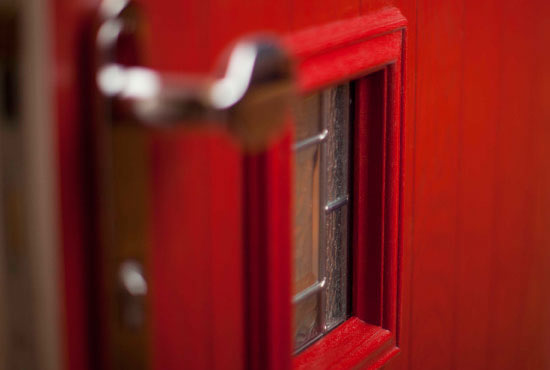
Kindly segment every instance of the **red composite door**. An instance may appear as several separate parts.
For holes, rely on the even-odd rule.
[[[294,67],[297,98],[342,81],[356,80],[356,121],[375,122],[380,111],[386,126],[378,141],[369,141],[369,173],[380,175],[381,212],[367,211],[367,224],[354,220],[354,236],[359,239],[373,221],[384,233],[366,239],[381,242],[382,255],[353,248],[352,258],[354,269],[351,318],[338,331],[339,339],[329,335],[296,357],[292,357],[291,322],[291,272],[294,153],[291,148],[296,114],[290,114],[265,144],[252,146],[231,128],[247,120],[241,116],[194,116],[167,126],[127,125],[103,115],[91,75],[98,66],[96,45],[91,40],[97,29],[98,0],[51,0],[51,4],[59,177],[66,325],[66,369],[118,368],[177,369],[259,369],[379,367],[398,369],[550,369],[550,71],[550,3],[542,0],[518,1],[330,0],[326,1],[134,0],[141,13],[134,48],[142,57],[121,55],[127,65],[138,63],[161,73],[212,77],[236,42],[262,34],[284,50]],[[121,265],[143,274],[147,288],[144,297],[128,297],[120,289]],[[354,132],[367,141],[372,131]],[[129,311],[136,321],[123,322]],[[383,262],[371,264],[372,253]],[[354,182],[363,177],[356,167]]]

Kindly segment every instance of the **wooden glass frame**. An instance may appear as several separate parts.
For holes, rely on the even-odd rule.
[[[399,352],[402,238],[404,117],[404,73],[406,20],[396,8],[386,8],[373,14],[322,26],[287,35],[284,41],[297,63],[299,91],[304,94],[346,81],[355,81],[353,205],[353,237],[352,252],[353,268],[352,317],[296,356],[292,357],[290,288],[292,238],[290,230],[292,154],[290,134],[267,153],[245,160],[246,235],[247,275],[246,292],[248,312],[247,339],[247,359],[252,369],[326,368],[379,367]]]
[[[299,60],[298,72],[301,92],[309,92],[344,81],[356,80],[355,90],[353,190],[353,231],[352,254],[353,272],[352,317],[292,360],[295,368],[325,367],[337,363],[339,367],[378,366],[398,353],[402,240],[403,149],[404,64],[406,21],[396,8],[387,8],[377,13],[308,30],[288,36],[288,43]]]

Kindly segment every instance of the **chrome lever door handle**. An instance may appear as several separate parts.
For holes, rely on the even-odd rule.
[[[148,68],[119,63],[116,56],[122,40],[127,40],[139,31],[141,19],[135,5],[128,0],[118,1],[104,1],[101,13],[102,18],[97,35],[98,61],[96,75],[98,89],[105,99],[113,121],[138,123],[150,126],[195,125],[200,122],[225,126],[241,143],[246,151],[256,151],[264,149],[270,141],[283,127],[294,100],[294,79],[292,62],[280,45],[270,37],[257,37],[238,42],[223,61],[216,77],[170,76]]]
[[[294,76],[292,61],[277,41],[269,37],[256,37],[240,41],[223,57],[219,71],[209,76],[170,75],[143,66],[141,56],[143,45],[141,37],[145,23],[137,5],[128,0],[103,0],[93,36],[94,60],[92,75],[93,79],[90,103],[92,115],[97,173],[96,186],[102,270],[100,293],[105,301],[106,311],[101,314],[112,342],[107,361],[113,361],[113,368],[145,368],[148,338],[151,330],[149,320],[153,286],[149,277],[148,244],[146,230],[150,220],[147,212],[150,200],[147,188],[149,174],[147,145],[151,129],[166,127],[192,128],[206,124],[222,127],[237,139],[246,154],[256,153],[266,149],[286,125],[294,100]],[[136,156],[129,160],[126,151]]]

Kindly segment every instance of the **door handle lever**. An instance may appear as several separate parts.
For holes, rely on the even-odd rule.
[[[143,22],[135,5],[128,0],[103,2],[101,14],[102,19],[97,33],[96,44],[98,55],[96,78],[97,86],[113,122],[137,123],[151,127],[174,126],[193,126],[205,122],[226,127],[239,141],[245,150],[252,151],[262,150],[283,127],[294,100],[294,76],[292,63],[288,55],[276,40],[267,35],[238,41],[220,64],[220,68],[214,76],[202,77],[179,75],[167,75],[149,68],[138,66],[138,58],[134,57],[134,65],[117,61],[125,42],[138,47],[137,35]]]

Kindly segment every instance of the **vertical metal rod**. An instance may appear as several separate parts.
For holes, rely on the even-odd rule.
[[[328,131],[328,125],[326,120],[330,118],[326,108],[330,106],[329,101],[331,94],[331,88],[322,92],[321,101],[321,126],[322,132],[328,132],[327,140],[320,143],[320,154],[321,158],[320,169],[320,197],[319,232],[319,275],[320,279],[326,279],[326,259],[327,253],[326,230],[326,213],[324,209],[327,203],[327,159],[327,143],[333,133]],[[326,308],[327,288],[320,290],[319,324],[321,333],[326,333]]]

